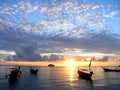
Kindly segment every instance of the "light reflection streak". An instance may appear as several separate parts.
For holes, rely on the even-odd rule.
[[[70,66],[69,70],[70,72],[70,81],[73,81],[74,76],[73,73],[74,69],[73,66]]]

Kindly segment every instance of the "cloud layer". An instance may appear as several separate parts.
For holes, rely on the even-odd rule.
[[[119,10],[117,5],[113,5],[109,2],[105,7],[103,3],[90,3],[85,0],[84,0],[80,2],[76,0],[77,1],[66,1],[68,0],[58,1],[54,0],[46,2],[44,1],[34,1],[30,0],[24,1],[17,1],[17,0],[14,2],[10,0],[6,1],[1,1],[0,8],[0,48],[1,50],[10,51],[14,51],[16,55],[7,57],[8,60],[30,60],[28,61],[37,60],[43,60],[47,59],[51,60],[60,59],[62,58],[59,56],[55,56],[58,55],[63,55],[68,54],[73,55],[67,52],[73,51],[72,52],[74,53],[75,48],[80,53],[75,54],[87,53],[91,52],[93,53],[97,53],[114,54],[119,55],[120,53],[120,32],[117,27],[119,26],[114,24],[114,23],[118,24],[120,23],[120,18],[118,17],[120,14]],[[54,52],[57,55],[52,55],[49,59],[48,57],[43,57],[39,54],[47,54],[49,53],[54,54]],[[113,20],[114,22],[113,24],[112,22]]]

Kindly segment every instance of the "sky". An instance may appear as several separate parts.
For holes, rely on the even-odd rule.
[[[60,61],[71,58],[74,58],[79,61],[83,61],[87,60],[92,59],[95,61],[100,61],[105,62],[110,60],[114,60],[118,62],[120,61],[120,32],[119,28],[120,22],[120,1],[118,0],[0,0],[0,55],[1,61],[51,61],[49,62],[56,61]]]

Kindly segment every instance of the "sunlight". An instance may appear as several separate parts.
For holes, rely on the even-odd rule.
[[[70,81],[73,81],[74,76],[73,72],[74,73],[75,60],[73,58],[71,59],[72,58],[67,58],[65,61],[65,66],[68,66],[68,69],[70,77]]]
[[[74,78],[73,73],[73,68],[74,70],[73,66],[70,66],[70,81],[73,81],[73,76]]]
[[[67,65],[69,68],[70,77],[70,81],[73,81],[73,76],[74,78],[73,74],[73,70],[75,65],[75,60],[74,59],[70,59],[66,61]]]
[[[73,67],[75,65],[74,60],[69,60],[68,62],[68,66]]]

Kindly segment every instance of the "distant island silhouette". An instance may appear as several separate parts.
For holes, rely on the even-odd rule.
[[[47,65],[50,67],[54,67],[56,65],[52,64]]]

